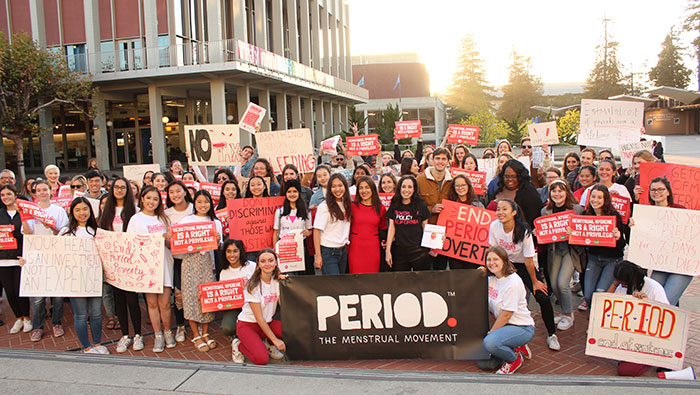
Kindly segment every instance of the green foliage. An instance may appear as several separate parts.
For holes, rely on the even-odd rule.
[[[498,119],[496,115],[491,110],[484,109],[470,115],[460,121],[460,123],[466,125],[479,126],[479,142],[493,144],[497,140],[505,138],[509,131],[508,125],[503,121]]]
[[[498,110],[499,116],[504,119],[512,120],[517,118],[518,121],[521,116],[528,118],[533,117],[538,114],[529,108],[534,105],[538,105],[542,103],[542,98],[543,90],[540,78],[532,74],[532,68],[531,59],[518,55],[514,50],[511,55],[513,61],[509,68],[510,72],[509,77],[509,83],[502,87],[503,94],[503,100]]]
[[[351,130],[354,124],[357,124],[358,131],[364,129],[366,125],[367,117],[365,117],[363,112],[357,111],[355,106],[351,105],[348,109],[348,129]]]
[[[453,80],[452,84],[448,89],[445,101],[450,108],[448,110],[448,117],[453,124],[464,116],[486,109],[491,109],[491,104],[493,88],[487,85],[484,67],[484,62],[476,48],[476,44],[471,35],[467,35],[462,38],[458,59],[457,67],[453,75]]]
[[[568,110],[565,115],[557,120],[557,131],[561,142],[564,142],[570,144],[576,144],[577,138],[577,131],[580,126],[580,111],[576,109],[574,110]]]
[[[685,67],[680,52],[681,49],[675,44],[676,36],[672,30],[666,37],[662,43],[662,49],[660,53],[657,65],[652,68],[649,73],[650,80],[658,87],[663,86],[667,86],[685,89],[689,85],[691,70]]]
[[[617,53],[618,43],[609,39],[606,26],[605,31],[604,43],[597,47],[596,62],[587,79],[584,91],[584,97],[595,99],[606,99],[612,96],[619,95],[625,93],[625,88],[621,69],[621,65],[617,58]],[[605,19],[602,23],[606,24],[609,20]]]
[[[700,89],[700,0],[688,0],[688,4],[686,8],[687,15],[683,27],[686,31],[694,33],[697,36],[693,39],[692,44],[695,50],[695,53],[698,64],[696,70],[698,73],[698,89]]]
[[[402,120],[402,112],[398,104],[394,106],[388,103],[386,109],[381,112],[378,112],[375,116],[375,123],[376,121],[375,131],[379,136],[380,142],[383,144],[391,144],[394,140],[394,134],[395,122]],[[410,139],[403,139],[398,141],[401,143],[410,143]]]
[[[527,132],[527,126],[530,122],[529,121],[523,122],[520,121],[521,117],[521,112],[519,111],[517,115],[511,119],[502,119],[506,124],[508,128],[508,132],[506,137],[512,145],[517,145]]]

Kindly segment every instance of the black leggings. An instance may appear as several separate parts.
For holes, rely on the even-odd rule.
[[[0,269],[0,283],[5,290],[9,304],[14,314],[17,318],[22,317],[29,317],[30,309],[29,298],[19,296],[20,283],[21,267],[19,266],[2,266]],[[0,296],[2,291],[0,287]]]
[[[424,271],[431,270],[431,262],[430,257],[426,251],[426,250],[419,246],[415,247],[399,247],[395,245],[392,248],[392,271]]]
[[[173,274],[173,291],[171,294],[171,305],[176,321],[176,326],[184,326],[185,324],[184,313],[183,309],[177,307],[176,299],[175,295],[177,289],[177,292],[181,292],[181,273],[182,259],[174,259]]]
[[[130,315],[135,334],[141,334],[141,312],[139,303],[138,294],[133,292],[121,290],[115,286],[113,292],[116,312],[119,320],[122,336],[129,336],[128,325]]]
[[[554,314],[552,304],[548,296],[541,291],[533,292],[533,285],[528,271],[524,263],[513,263],[513,264],[527,289],[534,294],[535,298],[541,309],[541,314],[549,335],[555,334],[556,328],[554,321]],[[544,277],[539,269],[536,273],[537,279],[544,282]]]

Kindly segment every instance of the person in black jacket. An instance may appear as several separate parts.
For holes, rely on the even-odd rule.
[[[507,198],[515,201],[522,210],[525,218],[530,228],[534,228],[534,220],[540,216],[540,212],[543,206],[540,196],[532,182],[528,171],[522,163],[516,159],[510,159],[503,167],[498,177],[498,185],[495,195],[495,202]]]

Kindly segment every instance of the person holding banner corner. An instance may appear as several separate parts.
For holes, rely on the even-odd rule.
[[[328,183],[329,187],[324,202],[318,206],[314,224],[315,267],[321,269],[323,274],[347,274],[347,252],[346,247],[349,242],[349,236],[352,217],[352,204],[348,190],[348,186],[345,176],[339,172],[330,176]]]

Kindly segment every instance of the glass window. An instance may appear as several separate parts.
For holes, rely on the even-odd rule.
[[[433,108],[420,108],[419,111],[419,118],[421,121],[422,126],[430,126],[434,127],[435,125],[435,109]]]
[[[170,59],[169,52],[170,46],[169,35],[161,35],[158,37],[159,59],[159,63],[160,67],[170,67]]]
[[[416,109],[409,109],[403,108],[403,115],[402,120],[407,121],[413,120],[417,120],[418,118],[418,110]]]
[[[100,43],[101,61],[101,68],[102,72],[111,72],[115,71],[114,43],[111,41],[104,41]]]
[[[67,62],[70,69],[77,72],[87,72],[87,62],[85,50],[85,44],[76,44],[72,45],[65,45],[65,54],[67,57]]]

